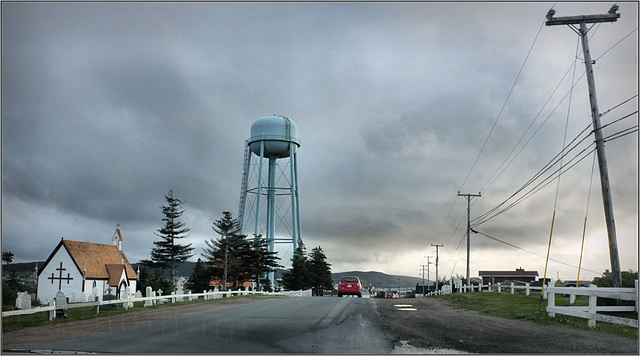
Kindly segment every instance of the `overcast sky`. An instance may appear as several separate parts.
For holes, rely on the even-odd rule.
[[[466,199],[456,193],[483,193],[472,201],[472,220],[494,208],[515,193],[591,123],[585,71],[577,34],[566,26],[544,26],[545,14],[554,5],[556,17],[607,13],[612,3],[369,3],[2,3],[2,250],[14,252],[14,262],[44,261],[62,238],[108,244],[118,223],[124,239],[123,248],[130,262],[149,258],[156,232],[162,225],[161,207],[169,190],[185,202],[183,220],[191,230],[185,242],[192,243],[199,258],[205,240],[218,237],[210,227],[226,211],[238,214],[244,149],[253,121],[277,113],[296,122],[301,143],[298,160],[302,237],[308,250],[321,245],[334,271],[371,270],[418,277],[426,256],[435,256],[433,244],[440,244],[440,277],[466,274]],[[481,233],[471,235],[471,275],[481,270],[534,270],[543,275],[554,210],[555,218],[547,277],[576,280],[584,218],[588,214],[581,278],[591,279],[611,267],[597,164],[589,193],[593,156],[577,154],[594,142],[592,134],[563,160],[582,160],[557,178],[514,207],[473,228]],[[601,113],[629,100],[601,118],[605,125],[638,111],[638,2],[619,2],[620,20],[595,26],[588,32]],[[606,143],[622,270],[638,270],[638,134],[634,132]],[[639,124],[636,113],[603,129],[606,137]],[[282,262],[289,263],[292,251],[282,248]]]

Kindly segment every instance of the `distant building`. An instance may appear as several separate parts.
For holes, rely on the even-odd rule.
[[[222,288],[223,284],[221,280],[212,278],[210,281],[209,286],[213,288],[214,287]],[[253,288],[256,286],[254,286],[252,281],[245,281],[238,287],[245,288]],[[227,290],[232,288],[233,286],[233,282],[229,281],[227,281]]]
[[[63,291],[71,302],[79,302],[88,301],[90,296],[96,292],[98,296],[111,293],[118,298],[125,296],[126,287],[130,287],[131,294],[136,292],[138,276],[122,251],[122,235],[117,228],[112,239],[113,244],[104,244],[67,240],[62,239],[39,270],[37,280],[37,298],[43,303],[49,298],[53,298],[59,290]]]
[[[489,283],[493,284],[500,283],[508,281],[518,281],[526,283],[534,282],[539,275],[537,271],[526,271],[522,268],[518,268],[514,271],[479,271],[479,275],[482,279],[482,284],[487,284]]]

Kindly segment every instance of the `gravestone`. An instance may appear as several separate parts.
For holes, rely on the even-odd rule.
[[[30,309],[31,307],[31,297],[28,292],[19,292],[16,301],[15,307],[19,309]]]
[[[181,287],[176,290],[175,295],[178,295],[178,297],[176,297],[176,301],[178,302],[182,302],[184,301],[182,296],[184,293],[183,289]]]
[[[60,290],[56,293],[55,300],[55,307],[56,305],[55,317],[57,318],[59,317],[68,318],[67,311],[67,298],[65,294],[62,290]]]
[[[94,309],[96,314],[99,314],[100,308],[99,301],[100,303],[100,297],[96,296],[95,295],[94,300],[96,303],[95,307]]]
[[[140,291],[136,291],[135,296],[136,299],[142,298],[142,293]]]
[[[163,304],[167,301],[164,299],[159,298],[156,303],[159,304]],[[160,288],[157,292],[157,296],[160,297],[164,296],[163,295],[163,292]]]
[[[131,293],[131,290],[129,286],[128,285],[125,289],[125,295],[124,297],[125,301],[123,304],[124,308],[128,310],[129,308],[133,308],[134,304],[132,299],[133,297]]]
[[[56,310],[54,309],[49,311],[49,321],[51,321],[55,319],[56,314]],[[47,302],[48,306],[52,306],[55,307],[55,298],[47,298]]]
[[[105,304],[107,305],[102,305],[101,309],[104,310],[115,310],[117,309],[117,305],[115,304]],[[103,301],[111,301],[116,300],[116,296],[110,293],[103,296]]]
[[[145,297],[149,298],[154,296],[153,295],[152,287],[148,286],[146,288],[146,293]],[[153,300],[145,300],[144,308],[145,307],[153,306]]]

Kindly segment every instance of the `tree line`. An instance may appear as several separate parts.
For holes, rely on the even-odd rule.
[[[276,252],[269,251],[267,241],[260,236],[252,239],[241,233],[241,223],[228,211],[224,211],[221,218],[213,222],[212,228],[218,236],[205,240],[206,247],[196,263],[187,283],[189,289],[199,292],[213,288],[212,282],[223,290],[239,288],[251,281],[257,290],[271,291],[279,287],[290,290],[307,289],[312,288],[315,295],[322,295],[324,289],[333,289],[330,266],[321,247],[314,248],[308,257],[304,246],[301,242],[291,259],[292,267],[283,273],[280,285],[273,286],[267,276],[278,268],[282,268]],[[181,239],[187,238],[189,230],[180,219],[185,210],[183,201],[173,196],[171,189],[165,196],[167,204],[161,207],[163,226],[154,233],[159,239],[154,242],[150,259],[141,261],[143,267],[140,272],[138,283],[141,289],[151,286],[154,290],[173,291],[177,289],[176,267],[195,256],[192,244],[180,244]]]

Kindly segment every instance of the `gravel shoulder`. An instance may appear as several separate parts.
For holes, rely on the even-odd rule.
[[[571,330],[559,327],[538,325],[532,322],[506,319],[484,315],[474,311],[457,308],[449,303],[433,298],[417,298],[400,300],[376,299],[378,311],[383,320],[387,322],[394,333],[403,341],[414,347],[426,349],[449,349],[472,353],[495,353],[556,354],[633,354],[638,355],[638,341],[592,331]],[[393,306],[399,304],[411,304],[415,311],[400,310]]]
[[[78,321],[26,328],[2,334],[2,350],[23,349],[34,345],[101,332],[172,318],[192,313],[196,313],[229,306],[251,303],[261,300],[272,298],[268,296],[257,296],[248,298],[236,298],[222,299],[210,302],[192,304],[150,309],[111,316]]]

